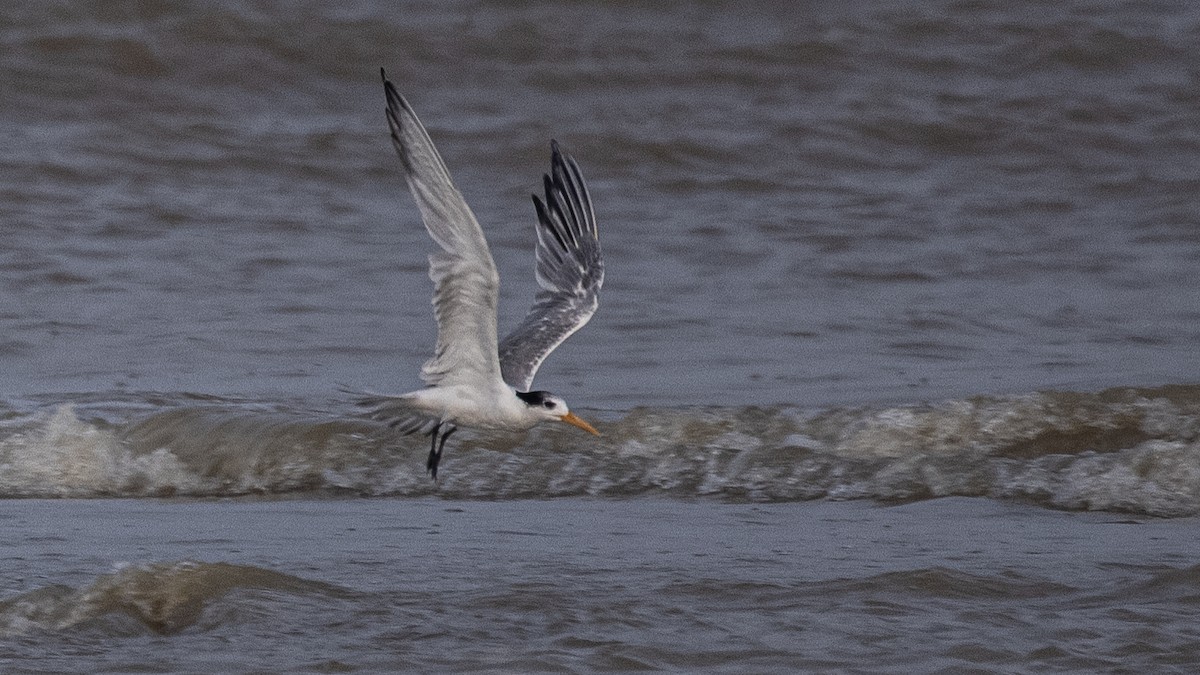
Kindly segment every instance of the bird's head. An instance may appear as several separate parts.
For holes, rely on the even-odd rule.
[[[516,392],[517,396],[525,403],[531,415],[541,421],[557,420],[578,427],[595,435],[600,436],[599,432],[587,422],[570,412],[565,401],[561,398],[544,391],[533,391],[529,392]]]

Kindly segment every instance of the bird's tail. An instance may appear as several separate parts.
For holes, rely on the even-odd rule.
[[[396,396],[357,391],[341,388],[342,392],[353,396],[352,402],[357,407],[363,410],[368,418],[385,423],[390,427],[402,434],[431,434],[443,422],[439,418],[415,409],[411,397],[403,395]]]

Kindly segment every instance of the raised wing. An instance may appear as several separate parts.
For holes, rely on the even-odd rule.
[[[458,384],[480,385],[501,377],[497,349],[496,311],[499,282],[497,271],[480,226],[453,182],[445,165],[421,122],[381,69],[387,102],[387,117],[392,141],[405,169],[405,179],[421,213],[426,230],[442,250],[430,255],[430,277],[435,285],[433,303],[438,329],[436,353],[422,368],[422,378],[431,386]]]
[[[552,164],[550,173],[544,176],[545,203],[535,194],[533,200],[537,213],[536,278],[541,288],[530,311],[519,326],[503,340],[499,347],[500,364],[505,382],[519,391],[528,391],[544,358],[568,337],[588,322],[598,306],[598,297],[604,276],[604,267],[593,208],[582,174],[574,160],[562,154],[557,143],[552,141]]]

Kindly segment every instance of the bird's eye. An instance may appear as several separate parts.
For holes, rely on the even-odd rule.
[[[553,409],[557,406],[556,405],[554,401],[548,401],[550,400],[543,402],[543,406],[547,409]]]

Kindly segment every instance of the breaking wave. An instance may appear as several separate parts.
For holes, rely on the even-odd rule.
[[[318,492],[332,495],[501,499],[582,496],[621,498],[649,495],[756,502],[825,499],[917,500],[957,495],[1023,500],[1058,509],[1124,511],[1165,517],[1200,513],[1200,385],[1181,385],[1147,389],[1122,388],[1091,393],[1051,392],[967,398],[920,405],[806,410],[794,407],[645,408],[591,415],[605,436],[596,439],[567,429],[540,428],[524,435],[459,434],[448,447],[438,483],[424,471],[425,437],[399,437],[348,410],[342,418],[296,409],[260,410],[235,401],[180,404],[125,422],[80,413],[75,405],[58,405],[23,416],[9,411],[0,433],[0,497],[91,497],[244,496]]]
[[[230,614],[239,614],[233,603],[227,603],[229,611],[213,619],[213,608],[226,601],[226,595],[243,591],[261,591],[294,595],[348,596],[349,592],[338,587],[252,566],[230,564],[184,561],[143,565],[125,565],[81,588],[58,584],[48,585],[0,602],[0,637],[10,637],[38,631],[91,628],[110,634],[175,634],[188,629],[204,630],[207,616],[214,625],[231,622]]]

